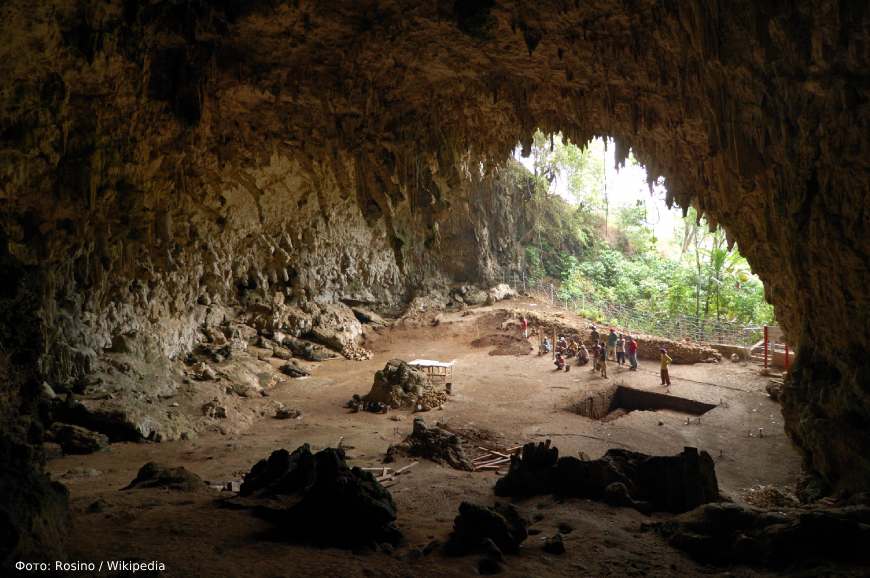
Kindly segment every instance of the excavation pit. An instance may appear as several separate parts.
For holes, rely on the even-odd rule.
[[[587,394],[571,403],[571,410],[587,418],[605,421],[611,421],[634,411],[669,411],[692,416],[700,416],[715,408],[716,405],[686,398],[618,385],[600,391]]]

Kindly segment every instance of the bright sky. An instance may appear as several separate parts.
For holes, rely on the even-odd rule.
[[[660,240],[659,247],[663,249],[673,239],[675,230],[682,217],[682,210],[675,207],[669,211],[665,203],[666,188],[661,180],[654,185],[652,196],[648,188],[646,168],[639,164],[627,164],[618,170],[614,166],[615,147],[612,140],[609,140],[606,151],[600,161],[605,163],[605,179],[612,215],[616,214],[619,207],[635,206],[638,200],[646,204],[647,212],[647,220]],[[570,202],[574,202],[573,196],[569,193],[566,179],[557,177],[553,184],[554,192]],[[532,157],[522,157],[518,151],[515,156],[528,170],[534,170]],[[595,139],[590,148],[594,155],[603,149],[602,139]]]

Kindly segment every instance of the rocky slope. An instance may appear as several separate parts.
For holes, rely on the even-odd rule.
[[[564,2],[366,0],[353,2],[196,0],[111,1],[9,0],[0,7],[0,260],[9,280],[0,294],[0,326],[9,377],[2,386],[4,430],[10,432],[18,414],[31,415],[40,380],[73,388],[86,381],[102,355],[121,335],[158,361],[181,355],[199,339],[201,330],[258,305],[279,316],[296,307],[315,320],[340,299],[394,307],[451,277],[479,280],[511,260],[504,230],[455,222],[505,213],[500,196],[476,197],[469,187],[510,155],[517,142],[528,143],[535,128],[561,131],[576,143],[604,133],[616,138],[619,159],[631,146],[652,175],[665,175],[673,201],[693,206],[724,227],[759,274],[800,357],[783,401],[788,430],[812,469],[837,490],[858,491],[870,483],[870,367],[864,352],[870,336],[866,287],[870,273],[867,146],[870,15],[862,2],[809,0],[798,3],[635,1]],[[470,242],[489,248],[475,255]]]

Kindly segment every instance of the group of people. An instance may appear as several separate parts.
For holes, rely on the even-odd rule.
[[[581,342],[577,336],[571,336],[569,340],[564,336],[559,336],[555,345],[555,358],[554,363],[557,369],[568,371],[569,367],[567,363],[568,358],[577,357],[578,365],[584,365],[589,362],[590,358],[589,352],[585,345]],[[546,336],[542,344],[541,351],[544,353],[549,353],[552,346]]]
[[[623,366],[628,362],[630,371],[636,371],[638,366],[637,357],[638,343],[634,337],[623,334],[617,334],[614,328],[610,328],[606,340],[602,338],[596,326],[592,324],[590,333],[596,360],[599,361],[592,371],[601,371],[606,378],[606,363],[608,359],[617,362],[618,366]]]
[[[568,359],[575,357],[578,365],[583,366],[593,360],[592,372],[600,372],[602,377],[607,378],[607,360],[614,361],[621,367],[627,364],[629,371],[637,371],[638,365],[637,355],[638,349],[637,339],[632,336],[616,332],[615,328],[610,328],[606,337],[602,336],[595,325],[590,326],[591,352],[577,335],[568,336],[560,335],[554,344],[545,336],[541,343],[539,354],[546,354],[555,351],[554,365],[558,371],[569,371]],[[661,385],[670,387],[669,367],[672,361],[665,348],[660,348]],[[522,328],[524,336],[528,336],[528,323],[525,317],[522,318]]]
[[[607,378],[607,360],[615,361],[621,367],[627,364],[630,371],[636,371],[638,366],[637,356],[638,346],[637,340],[631,336],[623,334],[617,334],[614,328],[610,328],[609,333],[606,338],[602,337],[596,326],[592,324],[590,333],[592,346],[590,351],[577,335],[566,338],[563,334],[559,336],[554,345],[545,336],[541,346],[541,354],[549,353],[555,349],[555,357],[554,364],[557,370],[569,370],[568,360],[575,356],[577,360],[577,365],[583,366],[593,360],[592,372],[599,372],[603,377]],[[663,373],[663,383],[665,378]]]

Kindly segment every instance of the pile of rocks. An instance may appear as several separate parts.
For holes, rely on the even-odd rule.
[[[447,402],[448,396],[446,391],[438,389],[430,385],[426,385],[418,398],[415,408],[416,411],[428,411],[442,406]]]
[[[361,346],[356,344],[346,344],[342,350],[341,353],[344,357],[350,360],[362,361],[370,359],[373,357],[373,353]]]
[[[313,455],[307,443],[291,453],[283,449],[273,452],[270,457],[257,463],[245,477],[240,489],[241,500],[235,504],[255,508],[256,512],[272,522],[288,537],[320,545],[352,548],[360,546],[386,543],[396,546],[403,537],[395,524],[396,508],[391,496],[370,472],[348,467],[342,449],[327,448]]]
[[[366,401],[383,403],[394,409],[405,408],[413,408],[429,384],[427,375],[422,371],[397,358],[387,362],[383,369],[376,372],[371,390],[365,397]]]
[[[508,473],[496,483],[495,491],[498,496],[526,496],[548,493],[564,496],[579,497],[605,501],[615,506],[633,507],[643,512],[664,511],[680,513],[719,499],[718,485],[713,460],[707,452],[688,447],[680,454],[673,456],[653,456],[621,449],[611,449],[600,459],[588,460],[569,457],[558,458],[558,451],[547,442],[536,445],[531,443],[523,447],[522,457],[513,457]]]
[[[389,462],[394,461],[396,454],[403,453],[411,456],[429,459],[438,463],[445,463],[456,469],[468,471],[473,471],[473,464],[466,455],[459,436],[436,426],[428,427],[422,418],[418,417],[414,419],[412,433],[402,443],[388,447],[386,461]]]

